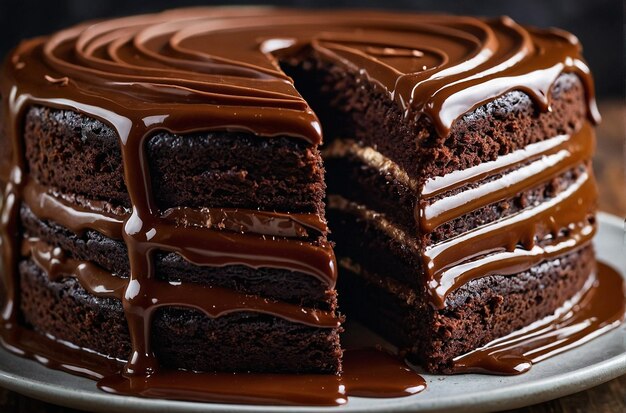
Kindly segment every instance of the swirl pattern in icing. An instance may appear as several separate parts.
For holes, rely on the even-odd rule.
[[[247,130],[263,135],[285,134],[302,137],[317,144],[321,139],[319,123],[288,77],[280,70],[277,59],[309,45],[324,58],[352,69],[382,86],[410,117],[427,115],[443,135],[459,116],[510,90],[521,90],[529,94],[544,111],[549,108],[549,88],[561,72],[574,72],[580,75],[586,85],[590,117],[598,118],[590,72],[580,55],[580,46],[575,36],[556,30],[527,29],[508,18],[485,20],[467,17],[344,11],[294,11],[257,8],[223,9],[200,8],[179,10],[80,25],[47,37],[25,42],[14,52],[6,69],[9,84],[16,85],[18,94],[47,99],[54,98],[107,109],[120,116],[179,132],[207,128]]]

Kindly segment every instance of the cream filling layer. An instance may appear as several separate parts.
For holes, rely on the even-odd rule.
[[[414,253],[419,254],[421,248],[419,242],[415,237],[410,235],[405,231],[394,224],[383,214],[369,209],[364,205],[349,200],[340,195],[330,194],[327,198],[327,208],[348,212],[361,218],[373,224],[376,228],[384,233],[392,239],[409,247]]]
[[[326,148],[322,150],[322,156],[324,159],[333,158],[343,158],[349,155],[354,157],[369,167],[379,170],[382,174],[391,176],[395,180],[414,191],[418,191],[419,187],[418,181],[410,177],[406,171],[399,165],[381,153],[369,146],[363,146],[351,139],[336,139],[329,144]]]

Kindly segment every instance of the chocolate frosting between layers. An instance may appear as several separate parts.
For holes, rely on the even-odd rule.
[[[234,312],[244,311],[265,313],[310,326],[331,328],[339,326],[340,320],[332,313],[306,308],[253,295],[248,295],[220,287],[210,287],[181,283],[174,284],[158,280],[151,280],[152,307],[157,308],[166,306],[187,307],[199,310],[209,317],[217,317]],[[30,258],[55,282],[67,277],[76,278],[82,287],[93,296],[112,298],[123,300],[125,293],[129,288],[127,280],[115,276],[90,262],[77,260],[67,257],[61,248],[53,247],[38,239],[25,239],[22,245],[22,255]]]

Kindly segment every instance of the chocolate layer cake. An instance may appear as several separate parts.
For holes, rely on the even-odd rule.
[[[383,334],[429,371],[454,371],[454,358],[551,313],[581,289],[596,265],[590,241],[595,229],[595,186],[590,164],[594,141],[592,122],[597,119],[592,82],[576,39],[565,32],[525,28],[506,18],[487,20],[463,17],[344,11],[340,12],[208,8],[182,10],[80,25],[53,35],[24,42],[6,59],[2,81],[1,179],[5,188],[2,215],[4,335],[22,326],[62,342],[124,362],[125,375],[149,375],[160,368],[211,371],[340,373],[342,321],[335,286],[339,266],[340,310]],[[328,242],[327,213],[335,246]]]

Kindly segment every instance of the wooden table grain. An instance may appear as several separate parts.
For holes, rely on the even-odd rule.
[[[598,143],[594,167],[600,190],[600,209],[626,218],[626,174],[625,170],[626,158],[626,105],[622,102],[601,102],[600,109],[603,116],[603,121],[597,128]],[[510,411],[507,413],[559,413],[582,412],[607,413],[626,412],[626,376],[621,377],[589,390],[544,403],[520,409]],[[72,410],[38,401],[4,389],[0,388],[0,412],[15,413],[83,413],[76,410]]]

